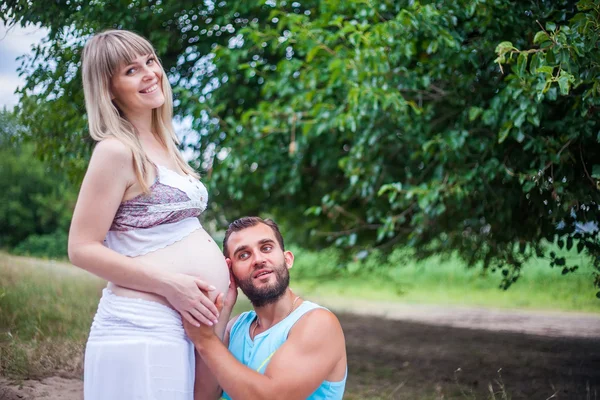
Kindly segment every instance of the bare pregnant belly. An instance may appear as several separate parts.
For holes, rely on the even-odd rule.
[[[205,230],[200,228],[181,240],[161,249],[149,253],[135,258],[144,262],[174,273],[181,273],[194,276],[216,287],[218,289],[209,293],[209,297],[214,300],[219,293],[226,293],[229,283],[229,271],[223,255],[218,246]],[[108,287],[115,295],[133,298],[138,298],[158,302],[171,307],[165,298],[153,293],[138,291],[109,283]]]

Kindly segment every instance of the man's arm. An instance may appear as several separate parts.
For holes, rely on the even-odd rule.
[[[217,400],[221,395],[222,391],[216,379],[213,374],[204,362],[199,354],[196,350],[195,355],[195,372],[194,395],[194,400]],[[220,313],[220,317],[219,321],[212,330],[219,338],[223,338],[224,345],[228,348],[230,331],[232,327],[239,317],[238,315],[230,320],[229,319],[237,298],[237,287],[231,276],[230,278],[230,285],[227,295],[224,300],[222,293],[215,300],[215,304]],[[211,330],[207,325],[204,329]]]
[[[200,354],[196,350],[195,355],[196,364],[195,365],[195,372],[194,400],[215,400],[221,398],[222,390],[218,382],[212,372],[203,360]],[[236,316],[228,322],[224,336],[223,343],[226,348],[228,348],[230,334],[231,328],[237,320],[239,316]]]
[[[208,367],[201,358],[200,354],[196,350],[195,355],[195,371],[194,394],[194,400],[216,400],[220,398],[222,391],[216,379]]]
[[[234,399],[306,399],[327,377],[338,363],[345,355],[345,345],[343,333],[338,320],[330,311],[318,309],[305,314],[293,327],[286,342],[274,354],[266,370],[264,375],[241,364],[228,350],[216,335],[191,335],[192,339],[205,363],[212,372],[222,388]]]

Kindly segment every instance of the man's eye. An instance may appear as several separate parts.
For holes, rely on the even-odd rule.
[[[239,259],[243,259],[242,260],[247,258],[248,257],[248,253],[242,253],[239,255]]]
[[[272,246],[270,245],[265,246],[263,247],[263,251],[266,251],[267,252],[272,250]]]

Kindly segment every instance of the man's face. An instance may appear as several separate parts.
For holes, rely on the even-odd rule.
[[[291,252],[282,250],[272,229],[267,225],[260,223],[255,226],[232,233],[229,237],[227,244],[230,251],[231,266],[234,278],[237,284],[255,307],[260,307],[274,302],[284,294],[289,285],[289,270],[292,266],[294,258]]]

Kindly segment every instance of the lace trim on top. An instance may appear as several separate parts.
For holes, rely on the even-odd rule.
[[[139,195],[122,203],[118,209],[110,229],[112,231],[126,231],[151,228],[156,226],[178,222],[188,218],[199,216],[207,207],[208,193],[204,185],[198,180],[188,176],[183,176],[165,167],[157,166],[157,179],[150,188],[150,193]]]
[[[152,213],[153,212],[164,212],[179,211],[187,209],[195,209],[200,210],[200,213],[205,210],[205,206],[202,201],[196,201],[190,200],[190,201],[173,204],[160,204],[156,205],[148,206],[147,211]]]

